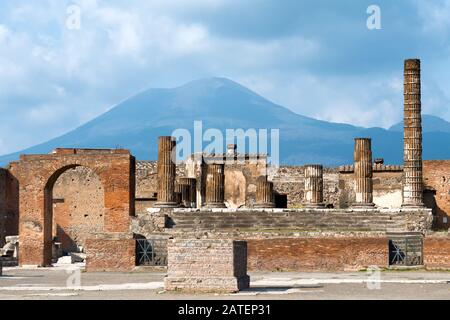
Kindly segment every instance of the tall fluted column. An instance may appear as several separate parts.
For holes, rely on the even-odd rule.
[[[372,181],[373,173],[372,155],[371,146],[371,138],[355,138],[354,155],[354,168],[355,186],[356,200],[353,206],[356,207],[374,207],[373,198],[373,179]]]
[[[175,192],[175,188],[176,168],[175,159],[172,159],[172,152],[176,147],[176,142],[174,138],[169,136],[159,137],[158,148],[158,160],[157,164],[158,182],[158,187],[157,202],[154,207],[176,207],[177,205]]]
[[[422,136],[421,113],[421,75],[420,60],[416,59],[405,60],[404,71],[404,169],[403,192],[403,206],[412,207],[423,207],[422,154]]]
[[[196,196],[197,192],[196,187],[196,179],[194,178],[180,178],[179,183],[185,187],[182,191],[182,203],[183,203],[185,207],[191,208],[195,208],[196,206]]]
[[[275,207],[273,191],[273,183],[268,181],[266,176],[261,176],[257,178],[256,193],[256,203],[254,207],[257,208],[273,208]]]
[[[306,165],[304,168],[304,184],[305,188],[304,193],[304,206],[316,208],[324,206],[323,199],[323,165]]]
[[[224,184],[225,180],[224,171],[224,164],[207,164],[206,189],[206,201],[205,206],[211,208],[225,208],[224,199]]]

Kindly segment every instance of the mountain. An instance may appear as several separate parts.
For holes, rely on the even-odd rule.
[[[439,132],[450,133],[450,122],[438,117],[430,115],[423,115],[422,118],[422,123],[423,131],[424,133],[433,132]],[[388,129],[392,131],[403,132],[403,121],[402,121],[398,123]]]
[[[279,105],[273,103],[244,87],[230,80],[222,78],[209,78],[194,81],[173,89],[150,89],[140,93],[114,107],[109,111],[72,131],[46,142],[16,153],[0,157],[0,164],[4,165],[18,158],[19,154],[47,153],[57,147],[96,148],[114,148],[118,147],[130,149],[138,160],[157,159],[157,137],[163,135],[171,135],[174,130],[180,128],[188,129],[193,137],[194,121],[203,120],[203,133],[209,128],[219,129],[225,135],[226,129],[258,129],[263,128],[280,130],[280,161],[284,164],[320,163],[329,166],[353,163],[353,138],[358,137],[372,137],[374,158],[383,157],[387,163],[397,164],[402,162],[403,147],[402,142],[402,133],[394,129],[388,130],[377,128],[365,128],[344,124],[322,121],[299,115]],[[450,141],[450,132],[430,132],[424,134],[424,158],[430,159],[450,158],[450,150],[441,147]]]

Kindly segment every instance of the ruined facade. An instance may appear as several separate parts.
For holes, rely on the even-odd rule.
[[[227,265],[214,264],[234,289],[246,281],[245,272],[240,272],[241,281],[229,276],[233,267],[231,258],[234,241],[246,243],[248,270],[358,270],[369,265],[387,267],[391,265],[390,250],[391,234],[416,233],[423,237],[423,256],[420,261],[426,268],[450,269],[450,250],[448,232],[450,209],[450,160],[422,161],[421,151],[420,104],[420,75],[418,62],[405,62],[405,166],[394,166],[372,161],[370,138],[355,140],[354,163],[336,168],[323,168],[320,164],[304,166],[282,166],[276,170],[268,170],[266,155],[238,154],[234,145],[224,154],[194,154],[177,166],[171,159],[176,142],[170,137],[159,138],[159,161],[135,161],[127,150],[58,149],[47,155],[27,155],[0,172],[0,246],[7,235],[20,235],[19,265],[48,265],[52,263],[52,248],[57,242],[65,253],[76,250],[87,253],[86,266],[88,271],[131,270],[141,263],[139,248],[151,248],[152,261],[146,261],[147,265],[169,266],[168,287],[188,287],[193,278],[178,281],[186,271],[169,258],[174,254],[186,264],[198,262],[189,260],[194,251],[184,252],[186,241],[199,250],[198,256],[212,263],[202,243],[193,240],[203,239],[214,255],[223,249],[229,259]],[[197,277],[202,278],[205,271],[199,265]]]

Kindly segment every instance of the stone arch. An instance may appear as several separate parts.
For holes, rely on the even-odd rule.
[[[70,169],[80,166],[87,167],[97,174],[104,188],[104,232],[111,233],[126,233],[130,231],[130,216],[134,215],[135,161],[127,150],[101,149],[97,150],[85,149],[58,149],[47,155],[23,155],[17,165],[20,199],[19,212],[19,232],[21,245],[19,260],[19,265],[38,265],[43,266],[51,264],[52,238],[51,226],[52,212],[52,193],[55,182],[62,173]]]
[[[52,226],[52,239],[56,240],[60,243],[63,253],[73,252],[77,251],[79,246],[84,247],[85,241],[90,235],[99,233],[104,231],[104,218],[105,214],[104,193],[104,185],[97,173],[90,168],[80,165],[61,168],[64,170],[59,170],[48,181],[46,187],[48,196],[51,196],[50,206],[45,208],[45,212],[51,216]]]

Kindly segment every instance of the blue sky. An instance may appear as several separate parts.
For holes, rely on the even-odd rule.
[[[10,0],[0,2],[0,154],[9,153],[39,143],[66,132],[102,113],[133,94],[150,87],[174,87],[194,79],[215,76],[227,77],[244,85],[273,101],[302,114],[320,119],[366,126],[388,127],[402,119],[402,71],[404,58],[418,57],[422,59],[423,77],[423,111],[450,120],[450,0],[423,1],[389,0],[300,1],[296,0],[138,0],[122,1],[80,0],[76,1],[48,0],[34,1]],[[381,12],[381,30],[369,30],[366,25],[368,5],[379,5]],[[80,29],[67,28],[71,16],[66,10],[74,4],[80,9]]]

